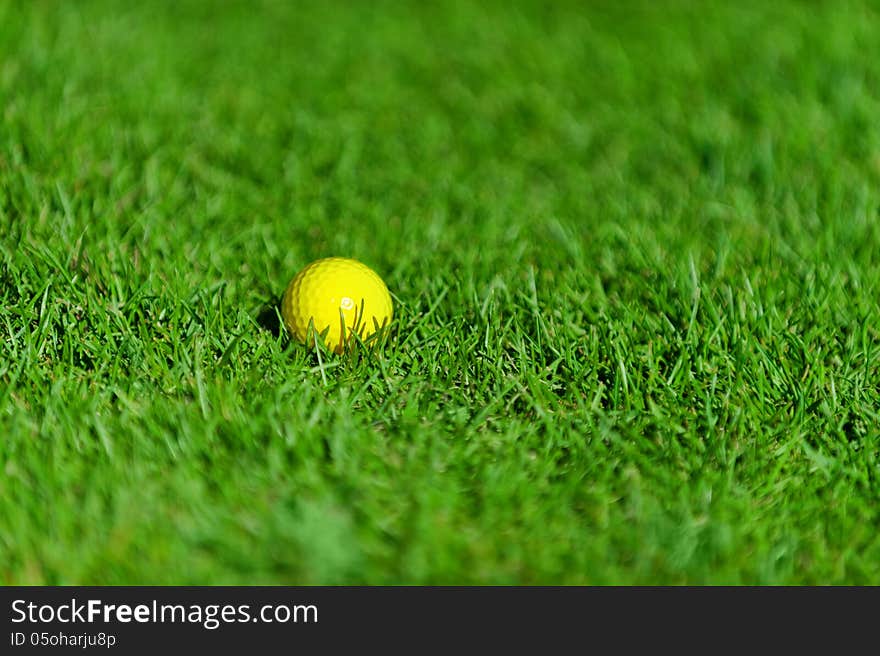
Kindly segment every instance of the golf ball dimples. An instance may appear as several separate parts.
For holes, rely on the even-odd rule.
[[[289,332],[303,344],[309,340],[309,325],[312,321],[317,335],[327,330],[325,345],[339,354],[343,351],[347,341],[356,330],[361,339],[365,339],[391,321],[393,310],[391,297],[384,282],[372,269],[353,259],[333,257],[311,262],[297,274],[289,284],[282,299],[282,317]]]

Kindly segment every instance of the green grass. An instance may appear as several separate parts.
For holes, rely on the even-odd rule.
[[[874,2],[664,2],[524,3],[53,2],[0,2],[0,584],[880,584],[880,6]],[[285,284],[305,262],[327,255],[355,256],[381,272],[397,300],[392,338],[381,352],[319,359],[279,330],[276,306]]]

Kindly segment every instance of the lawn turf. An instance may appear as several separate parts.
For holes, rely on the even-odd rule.
[[[306,3],[268,2],[87,2],[0,2],[0,584],[880,584],[880,7],[876,2]],[[382,352],[321,357],[290,341],[278,327],[277,301],[288,280],[309,260],[328,255],[354,256],[381,272],[397,301],[394,334]]]

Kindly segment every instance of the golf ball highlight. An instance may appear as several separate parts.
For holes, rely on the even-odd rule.
[[[373,270],[357,260],[338,257],[331,257],[314,261],[302,269],[289,283],[282,298],[281,313],[286,328],[294,338],[305,344],[313,344],[308,328],[312,324],[317,338],[326,330],[324,341],[327,348],[338,353],[343,352],[355,333],[363,340],[389,324],[393,315],[392,299],[384,282]]]

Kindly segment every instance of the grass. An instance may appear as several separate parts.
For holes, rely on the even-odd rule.
[[[0,583],[27,584],[880,584],[880,105],[880,6],[860,2],[528,3],[45,2],[0,5]],[[382,273],[397,301],[392,337],[381,352],[319,358],[280,330],[276,304],[288,280],[308,261],[327,255],[355,256]]]

